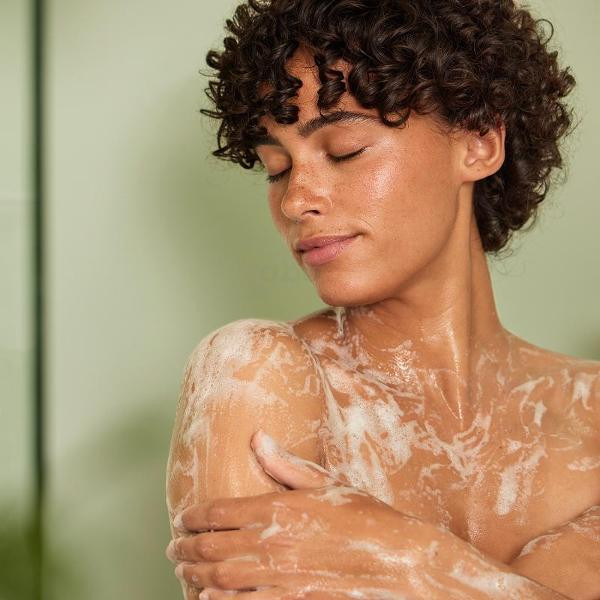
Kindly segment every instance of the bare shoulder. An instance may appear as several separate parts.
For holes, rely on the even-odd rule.
[[[215,410],[232,410],[243,403],[256,414],[268,414],[273,421],[285,420],[287,424],[285,438],[278,440],[291,450],[306,441],[306,432],[302,430],[307,421],[314,423],[321,411],[322,386],[315,359],[307,345],[288,323],[266,319],[245,318],[227,323],[204,336],[193,349],[186,363],[180,394],[177,419],[185,420],[185,414],[196,415],[209,405]],[[291,427],[293,418],[299,427]]]
[[[545,377],[554,383],[554,396],[557,400],[553,407],[560,413],[581,424],[584,428],[591,427],[596,435],[600,430],[600,361],[572,356],[540,347],[513,335],[516,358],[522,365],[526,365],[527,372],[530,377]]]
[[[185,370],[190,379],[189,385],[193,385],[196,374],[201,373],[204,387],[236,385],[242,381],[260,381],[262,374],[276,370],[284,378],[290,379],[289,383],[293,384],[295,380],[303,379],[315,371],[315,360],[308,346],[289,323],[265,319],[244,318],[226,324],[212,331],[201,339],[194,348],[188,359]]]
[[[250,441],[256,429],[262,429],[287,449],[304,459],[322,464],[321,447],[317,441],[322,411],[322,387],[314,359],[306,345],[287,323],[261,319],[241,319],[226,324],[210,332],[199,341],[190,353],[183,374],[167,464],[167,501],[170,515],[193,503],[223,497],[246,496],[280,490],[282,486],[267,475],[260,467],[251,449]]]

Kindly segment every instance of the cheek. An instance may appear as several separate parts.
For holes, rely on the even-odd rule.
[[[447,241],[455,222],[458,207],[456,194],[449,169],[447,156],[432,157],[415,156],[409,159],[398,158],[391,163],[374,168],[362,184],[361,196],[366,199],[362,213],[364,221],[368,223],[371,235],[378,253],[384,256],[403,257],[403,263],[408,267],[427,261]],[[388,269],[388,261],[382,261]]]

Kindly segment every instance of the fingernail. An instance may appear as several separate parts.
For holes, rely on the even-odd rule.
[[[270,436],[266,433],[260,429],[261,434],[258,438],[256,449],[260,454],[267,456],[277,455],[281,455],[286,454],[279,444]]]
[[[174,517],[173,522],[174,527],[180,529],[185,529],[182,519],[182,513],[180,512]]]
[[[183,563],[179,563],[176,567],[174,572],[177,578],[182,579],[183,577]]]
[[[175,550],[175,540],[171,540],[167,547],[166,553],[168,558],[172,560],[176,559]]]

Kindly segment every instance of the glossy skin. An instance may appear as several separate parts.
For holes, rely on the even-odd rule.
[[[169,461],[167,489],[170,516],[201,502],[172,533],[187,536],[171,559],[186,561],[180,575],[201,588],[238,590],[244,587],[228,569],[241,538],[265,570],[250,588],[266,587],[243,598],[477,598],[481,597],[560,598],[552,589],[574,598],[593,600],[600,595],[600,364],[537,348],[504,329],[497,315],[489,273],[472,210],[473,182],[498,171],[504,159],[505,130],[500,126],[483,138],[471,132],[443,135],[430,116],[411,115],[406,129],[391,129],[375,122],[330,125],[303,139],[294,128],[263,120],[282,146],[260,145],[257,150],[270,175],[288,172],[268,189],[273,222],[324,301],[334,307],[289,323],[243,319],[208,335],[194,350],[186,368]],[[323,474],[310,485],[289,465],[276,468],[253,454],[249,440],[259,427]],[[330,263],[309,268],[293,247],[299,239],[318,235],[360,233],[354,243]],[[238,531],[191,535],[213,500],[230,497],[247,498],[247,508],[229,506],[229,516],[246,511],[244,523],[221,522]],[[314,101],[319,84],[308,55],[301,48],[290,62],[289,70],[304,81],[297,100],[301,123],[319,115]],[[324,512],[320,521],[308,488],[323,486],[328,478],[359,491],[349,509]],[[289,501],[298,503],[276,522],[289,534],[285,543],[258,546],[257,532],[273,526],[271,517]],[[294,578],[288,571],[290,543],[300,565],[323,565],[331,580],[313,571]],[[357,546],[374,536],[393,558],[380,561],[381,551]],[[197,553],[204,534],[221,548],[220,554]],[[340,108],[376,115],[345,94]],[[349,162],[333,163],[327,155],[343,155],[368,148]],[[343,560],[327,560],[344,540]],[[509,592],[490,588],[489,577],[508,586]],[[187,598],[197,597],[194,586],[187,586]],[[376,571],[365,581],[367,565]]]

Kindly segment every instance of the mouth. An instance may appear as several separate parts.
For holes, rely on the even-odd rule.
[[[316,266],[324,264],[333,260],[342,252],[355,241],[359,234],[349,237],[334,239],[317,247],[305,250],[299,250],[302,260],[311,266]]]

